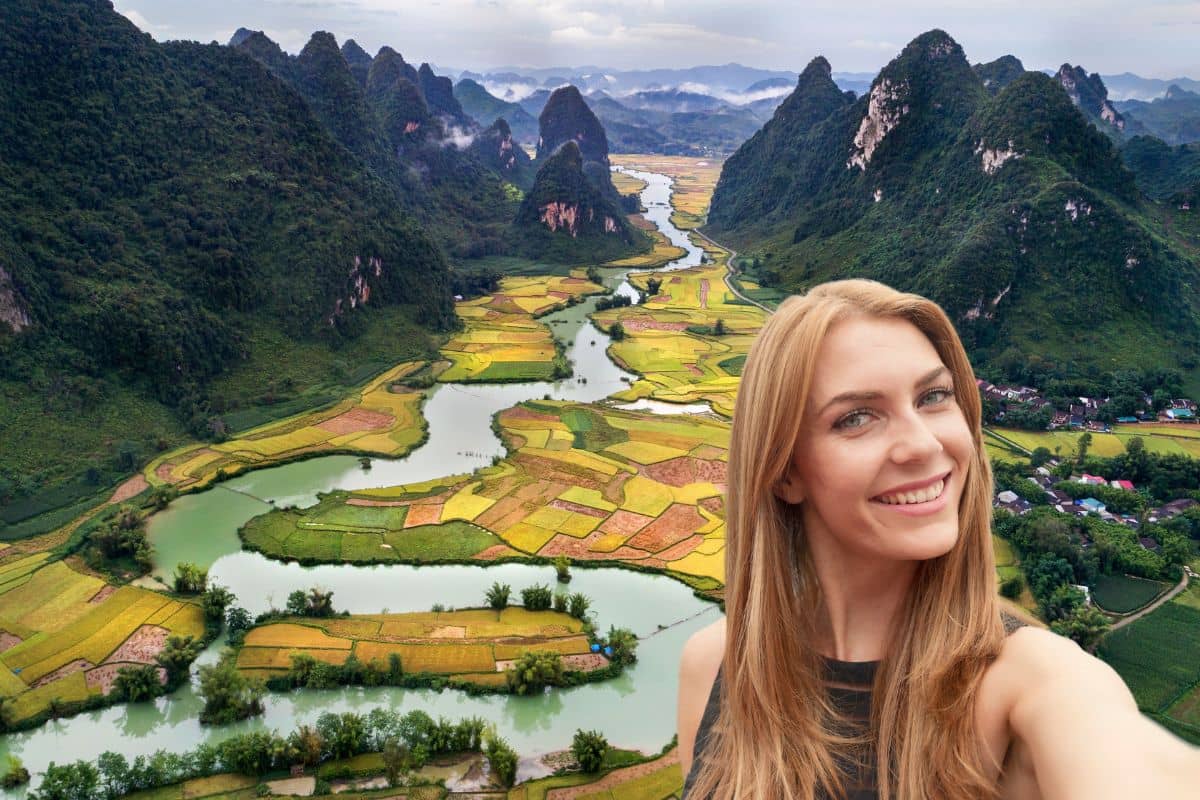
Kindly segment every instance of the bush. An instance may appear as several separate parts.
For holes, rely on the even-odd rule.
[[[564,669],[561,655],[555,652],[545,651],[527,651],[520,656],[506,672],[506,681],[510,691],[521,695],[538,693],[547,686],[555,686],[562,685],[564,681]]]
[[[509,788],[513,786],[515,782],[517,763],[517,755],[504,739],[493,735],[487,740],[485,752],[492,771],[502,786]]]
[[[1004,597],[1011,599],[1018,599],[1024,590],[1024,582],[1020,576],[1014,576],[1004,581],[1003,581],[1000,587],[1000,594]]]
[[[571,752],[583,771],[587,773],[594,773],[600,770],[609,746],[605,737],[598,731],[585,731],[581,729],[576,730],[571,748]]]
[[[0,787],[7,789],[12,789],[27,784],[30,779],[30,775],[27,769],[19,758],[13,755],[9,755],[7,769],[2,779],[0,779]]]
[[[553,595],[550,586],[539,584],[521,590],[522,602],[527,609],[533,611],[540,611],[550,609],[553,601]]]

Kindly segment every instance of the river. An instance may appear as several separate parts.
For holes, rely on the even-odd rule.
[[[513,384],[444,384],[433,387],[422,410],[430,428],[427,442],[402,460],[373,459],[371,470],[363,470],[356,456],[328,456],[246,473],[203,492],[179,498],[150,520],[149,537],[155,548],[154,574],[166,579],[181,560],[210,568],[210,581],[229,587],[251,614],[282,605],[291,590],[318,585],[334,592],[335,607],[357,613],[427,611],[434,602],[448,607],[483,606],[485,586],[497,580],[519,588],[535,583],[554,583],[554,568],[517,564],[484,566],[334,565],[303,567],[243,551],[236,531],[246,521],[279,505],[313,505],[321,492],[401,484],[472,472],[505,452],[491,428],[491,415],[524,400],[545,397],[583,402],[599,402],[636,379],[605,356],[610,338],[587,321],[598,297],[543,318],[574,363],[575,376],[560,381]],[[570,589],[588,595],[600,631],[611,624],[631,628],[640,636],[639,662],[618,679],[530,697],[499,695],[473,697],[458,691],[348,688],[268,694],[264,716],[218,729],[198,724],[201,702],[192,684],[154,702],[118,706],[75,716],[0,739],[0,755],[17,754],[35,777],[50,763],[93,758],[109,749],[131,758],[159,750],[182,751],[238,733],[265,728],[287,732],[327,711],[365,711],[382,704],[403,712],[415,708],[452,718],[478,714],[492,721],[523,757],[520,778],[535,774],[534,755],[568,746],[576,728],[600,729],[614,746],[657,752],[674,734],[677,664],[682,645],[693,631],[717,618],[716,607],[695,597],[689,588],[671,578],[616,568],[573,568]],[[687,254],[663,269],[681,269],[699,264],[703,251],[670,222],[670,180],[666,175],[624,170],[648,183],[641,193],[646,217]],[[637,294],[622,271],[606,275],[606,286],[637,301]],[[697,413],[703,406],[675,407],[644,401],[633,406],[651,413]],[[222,641],[200,654],[199,665],[216,660]]]

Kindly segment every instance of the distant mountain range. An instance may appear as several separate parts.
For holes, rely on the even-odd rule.
[[[468,113],[485,125],[502,116],[509,123],[517,140],[532,145],[536,132],[535,119],[553,90],[564,85],[576,85],[605,126],[614,152],[648,152],[709,156],[729,155],[770,118],[782,100],[795,87],[798,73],[757,69],[735,64],[675,69],[621,71],[593,67],[524,69],[506,66],[486,73],[462,71],[454,93]],[[1128,74],[1117,76],[1090,76],[1084,73],[1078,77],[1086,102],[1090,102],[1089,81],[1092,77],[1106,85],[1110,79],[1122,88],[1116,91],[1108,84],[1109,100],[1165,94],[1174,82],[1177,92],[1200,84],[1187,78],[1164,82]],[[860,96],[870,90],[875,73],[831,72],[831,78],[839,89]],[[980,76],[1000,87],[1014,62],[1024,71],[1018,60],[1011,56],[995,61],[996,76]],[[1135,124],[1130,132],[1154,132],[1152,128]],[[1068,79],[1077,68],[1070,67]]]
[[[868,94],[856,97],[840,90],[824,58],[813,59],[769,122],[725,162],[705,230],[742,252],[764,280],[794,291],[832,277],[867,276],[935,298],[950,313],[979,365],[1016,379],[1077,377],[1118,368],[1172,365],[1194,372],[1200,337],[1200,227],[1186,199],[1158,205],[1149,202],[1118,150],[1127,124],[1111,105],[1101,79],[1066,64],[1053,76],[1025,69],[1013,57],[971,67],[957,42],[938,29],[915,38],[875,79]]]

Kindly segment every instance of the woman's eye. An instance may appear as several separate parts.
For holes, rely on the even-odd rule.
[[[936,399],[926,404],[934,404],[943,402],[949,397],[953,397],[953,391],[945,388],[939,388],[937,389],[933,389],[926,393],[923,399],[928,401],[930,397],[935,397]]]
[[[863,411],[856,411],[849,414],[839,420],[835,425],[836,428],[843,429],[850,429],[860,427],[866,424],[865,420],[870,417],[870,413]],[[862,422],[855,424],[855,420],[863,420]]]

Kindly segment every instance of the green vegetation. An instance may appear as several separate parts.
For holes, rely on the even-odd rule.
[[[1141,709],[1166,723],[1173,722],[1172,729],[1181,733],[1188,733],[1191,740],[1200,744],[1200,667],[1193,655],[1200,650],[1200,610],[1173,600],[1145,617],[1107,636],[1100,644],[1097,654],[1117,670],[1132,691]]]
[[[6,113],[0,182],[0,260],[20,313],[31,324],[18,335],[0,325],[0,415],[9,432],[0,438],[0,503],[88,480],[60,509],[113,483],[147,455],[180,442],[184,434],[211,436],[210,420],[223,414],[231,398],[213,389],[216,377],[251,361],[288,360],[294,349],[322,350],[327,362],[387,308],[426,328],[445,329],[454,324],[444,259],[435,243],[408,217],[395,190],[337,143],[293,90],[234,49],[188,42],[156,43],[107,6],[64,0],[31,4],[22,0],[0,38],[0,67],[9,77],[0,93]],[[281,375],[267,369],[244,377],[247,398],[260,398]],[[260,332],[269,329],[289,346],[262,353]]]
[[[872,83],[875,96],[850,100],[838,90],[823,59],[814,60],[773,119],[725,162],[705,230],[761,264],[762,281],[793,292],[831,278],[866,277],[931,297],[954,319],[975,364],[1037,362],[1066,377],[1147,364],[1179,364],[1193,382],[1199,365],[1193,353],[1200,342],[1200,299],[1194,279],[1200,250],[1175,227],[1164,224],[1144,200],[1110,140],[1088,122],[1057,81],[1038,72],[1024,72],[992,96],[950,36],[935,29],[915,38]],[[878,115],[895,116],[895,130],[863,122],[873,104]],[[872,134],[869,145],[853,143],[860,129]]]
[[[1093,597],[1097,604],[1106,610],[1117,613],[1129,613],[1148,604],[1171,586],[1162,582],[1121,575],[1100,575],[1096,580],[1096,584],[1092,592]]]
[[[604,763],[609,746],[606,738],[598,731],[585,731],[581,729],[576,729],[570,751],[580,766],[583,772],[592,773],[599,771]]]
[[[261,714],[264,709],[261,699],[265,689],[261,681],[247,677],[236,668],[236,657],[233,651],[225,651],[216,664],[201,666],[198,671],[199,677],[199,693],[205,702],[200,717],[201,723],[221,725]]]

